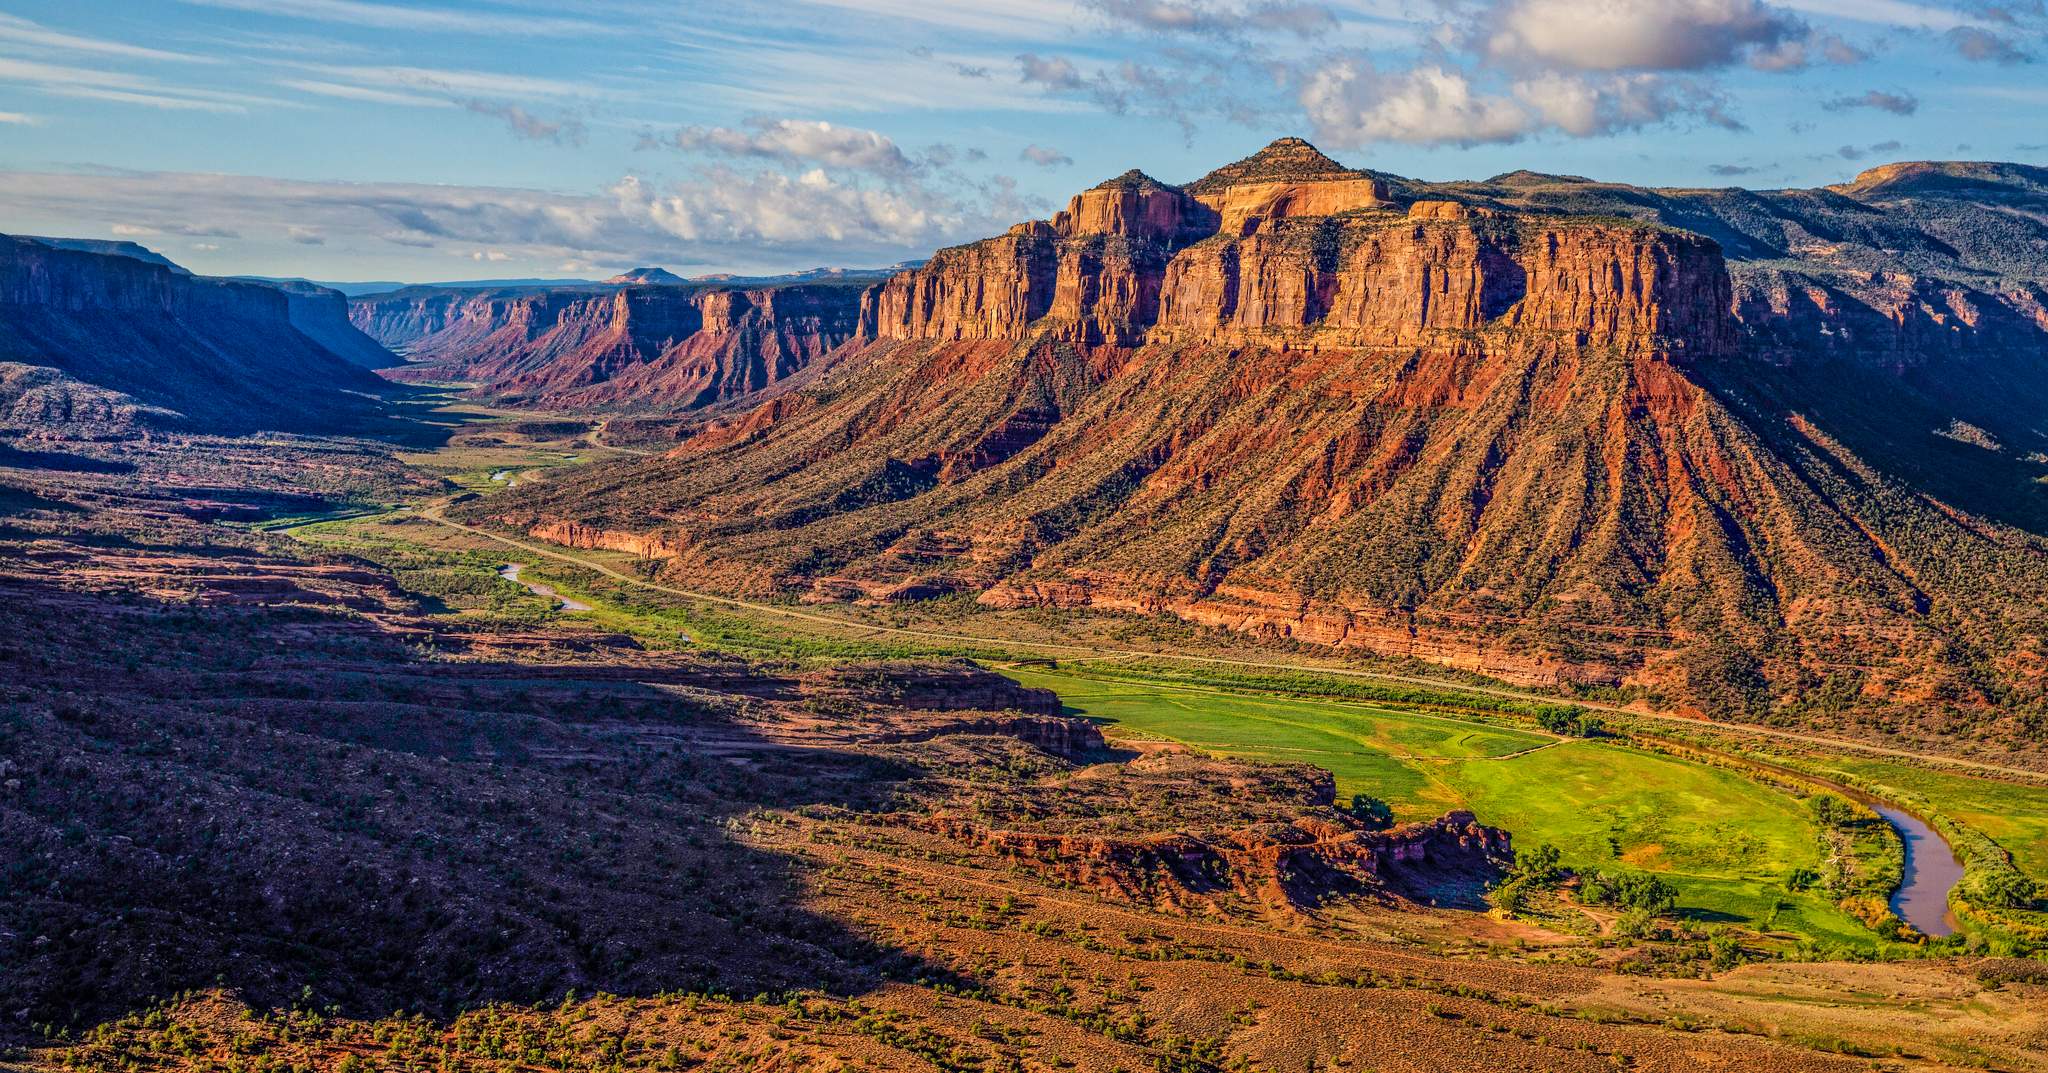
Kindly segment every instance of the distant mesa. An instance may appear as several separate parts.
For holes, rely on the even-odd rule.
[[[682,285],[689,281],[676,274],[660,267],[638,267],[603,281],[608,284],[630,285],[635,284],[660,285]]]
[[[194,273],[172,261],[162,254],[132,241],[36,236],[15,236],[23,240],[55,248],[111,256],[121,256],[167,268],[179,275],[189,276]]]

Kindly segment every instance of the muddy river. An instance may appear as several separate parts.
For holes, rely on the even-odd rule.
[[[563,596],[558,591],[543,583],[522,580],[521,575],[523,564],[509,563],[500,568],[499,575],[507,580],[521,585],[537,595],[555,600],[560,610],[567,612],[585,612],[593,609],[591,605]]]

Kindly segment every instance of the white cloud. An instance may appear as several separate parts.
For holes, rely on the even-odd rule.
[[[1039,145],[1034,143],[1026,146],[1019,154],[1019,159],[1043,167],[1052,168],[1070,166],[1075,162],[1070,156],[1056,149]]]
[[[1753,50],[1772,50],[1806,35],[1806,28],[1794,15],[1757,0],[1505,0],[1477,16],[1483,27],[1483,52],[1494,60],[1537,64],[1558,69],[1588,71],[1660,70],[1702,70],[1729,66],[1742,60]]]
[[[501,102],[473,99],[463,102],[463,106],[471,112],[503,120],[514,135],[522,139],[551,142],[563,145],[583,145],[588,135],[583,122],[573,116],[550,120],[539,117],[517,105]]]
[[[217,62],[208,58],[56,31],[24,18],[0,13],[0,44],[33,46],[38,48],[143,60],[208,63]]]
[[[0,124],[25,125],[31,126],[40,125],[40,118],[28,114],[16,112],[0,112]]]
[[[1517,140],[1531,131],[1531,115],[1515,100],[1478,91],[1464,74],[1431,64],[1385,76],[1362,58],[1331,62],[1312,75],[1302,87],[1300,101],[1320,139],[1336,147],[1354,147],[1378,141],[1425,143],[1444,142],[1466,145]]]
[[[351,86],[444,93],[452,96],[530,99],[535,98],[562,99],[611,95],[593,85],[548,78],[481,71],[396,65],[339,65],[301,64],[299,68]]]
[[[730,243],[752,242],[789,243],[823,240],[835,243],[916,247],[965,228],[970,219],[958,205],[924,190],[869,189],[838,181],[818,168],[796,176],[770,172],[747,174],[715,168],[697,179],[658,190],[637,177],[626,177],[611,190],[623,216],[644,221],[668,234],[691,242]]]
[[[414,4],[387,4],[356,0],[182,0],[187,4],[280,17],[296,18],[382,29],[464,33],[497,36],[590,36],[617,33],[617,29],[596,22],[502,11],[472,12]]]
[[[287,79],[278,81],[278,85],[316,95],[341,99],[402,106],[451,108],[457,105],[450,99],[376,88],[314,80]]]
[[[1985,25],[1983,20],[1952,8],[1910,3],[1903,0],[1778,0],[1782,6],[1802,13],[1904,28],[1945,30],[1961,26]]]
[[[173,84],[144,76],[115,71],[0,57],[0,81],[25,85],[45,94],[140,105],[159,109],[243,113],[252,105],[288,106],[288,102],[255,95],[226,92]]]
[[[1376,142],[1466,146],[1515,142],[1547,131],[1588,138],[1645,128],[1688,116],[1725,127],[1738,126],[1724,114],[1719,96],[1699,83],[1643,72],[1598,76],[1543,72],[1514,82],[1499,92],[1484,90],[1462,71],[1429,64],[1401,72],[1383,74],[1361,59],[1333,61],[1307,78],[1300,98],[1319,139],[1336,148],[1352,148]]]
[[[876,131],[821,121],[763,118],[748,121],[746,130],[696,126],[683,128],[665,139],[665,143],[681,150],[866,171],[884,176],[900,176],[914,170],[911,161],[892,139]]]
[[[1013,187],[997,181],[953,195],[912,184],[880,190],[840,180],[815,170],[796,176],[718,168],[684,182],[665,184],[630,176],[600,192],[572,194],[515,188],[398,183],[321,182],[189,172],[0,172],[0,199],[15,220],[61,222],[81,234],[122,225],[174,233],[158,221],[203,220],[209,233],[249,236],[235,247],[238,255],[287,265],[302,261],[306,240],[324,240],[323,260],[369,263],[417,259],[417,250],[468,258],[472,252],[498,250],[516,261],[538,265],[574,260],[605,265],[709,265],[781,270],[825,264],[884,264],[926,254],[937,245],[985,236],[1043,208],[1019,202]]]

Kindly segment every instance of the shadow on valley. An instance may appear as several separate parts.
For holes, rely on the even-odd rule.
[[[86,1025],[187,988],[234,987],[256,1005],[309,1002],[359,1016],[413,1010],[445,1015],[475,1003],[558,1001],[566,991],[640,994],[701,988],[746,996],[795,986],[854,993],[889,975],[938,975],[803,908],[799,865],[737,838],[753,810],[818,804],[862,808],[883,802],[905,770],[877,756],[765,742],[733,715],[780,699],[776,681],[739,665],[620,668],[423,661],[395,637],[308,607],[194,607],[80,593],[17,577],[0,579],[0,636],[40,641],[0,647],[0,957],[0,1028],[19,1033],[32,1024]]]

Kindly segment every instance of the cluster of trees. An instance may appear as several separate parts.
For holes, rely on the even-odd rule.
[[[1664,879],[1651,874],[1627,872],[1605,873],[1595,871],[1582,876],[1578,897],[1583,904],[1616,906],[1626,909],[1641,910],[1654,915],[1670,911],[1675,906],[1678,890]]]
[[[1386,802],[1373,796],[1362,794],[1354,794],[1346,810],[1355,818],[1372,830],[1384,830],[1392,826],[1394,818],[1390,805]]]
[[[1546,730],[1556,734],[1586,738],[1596,737],[1605,733],[1604,723],[1598,715],[1586,710],[1565,706],[1546,706],[1537,712],[1538,723]]]

